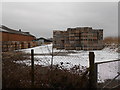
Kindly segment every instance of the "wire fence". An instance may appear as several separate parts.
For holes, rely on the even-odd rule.
[[[50,66],[50,69],[54,68],[58,68],[63,70],[65,69],[70,70],[71,73],[76,74],[83,75],[84,72],[86,76],[87,75],[88,75],[90,71],[90,69],[88,73],[89,64],[90,62],[89,53],[90,52],[86,53],[88,51],[84,51],[66,50],[62,50],[64,49],[59,50],[55,49],[52,45],[43,45],[43,46],[32,48],[31,48],[27,50],[23,50],[26,52],[30,52],[22,56],[24,56],[28,55],[31,58],[25,60],[22,60],[22,62],[18,56],[19,60],[15,61],[15,63],[20,63],[25,64],[32,67],[31,68],[33,74],[34,72],[34,66],[39,65],[43,67],[46,66]],[[119,74],[120,62],[119,60],[116,60],[112,62],[103,62],[95,63],[93,64],[97,64],[97,76],[93,77],[97,79],[98,88],[113,88],[120,84],[119,80],[120,78]],[[35,83],[36,81],[32,78],[31,82],[33,82]],[[35,53],[34,53],[30,51],[34,49]],[[32,74],[32,75],[33,78],[35,76]],[[32,84],[32,86],[34,86],[33,83]],[[22,50],[17,50],[20,51]],[[96,71],[95,69],[94,72]],[[109,85],[107,84],[110,83]],[[86,72],[87,70],[87,74]],[[95,80],[94,81],[95,83]]]
[[[101,86],[98,86],[103,88],[101,89],[108,88],[112,89],[117,87],[120,83],[120,60],[111,60],[113,61],[108,61],[96,63],[97,64],[98,72],[98,83],[100,83],[104,82],[106,83],[99,85]]]
[[[41,62],[42,60],[42,65],[44,62],[44,65],[48,65],[52,67],[53,65],[57,65],[61,68],[69,68],[69,69],[71,68],[74,73],[80,73],[85,71],[87,67],[83,67],[88,65],[86,65],[86,60],[88,63],[87,59],[88,61],[88,56],[87,58],[83,58],[84,61],[78,62],[76,62],[81,60],[81,56],[77,55],[78,52],[77,52],[73,50],[72,51],[68,50],[64,51],[66,50],[57,50],[53,51],[55,50],[51,47],[51,48],[47,46],[45,48],[47,49],[45,50],[49,52],[47,53],[45,52],[44,54],[44,49],[43,51],[41,47],[41,52],[42,52],[41,56],[37,55],[39,56],[36,56],[36,59]],[[98,68],[96,69],[98,69],[97,72],[98,70],[97,77],[97,82],[98,84],[101,83],[98,87],[99,88],[102,86],[102,88],[112,88],[116,85],[119,85],[120,81],[119,80],[119,73],[118,75],[119,71],[118,71],[119,69],[120,61],[118,60],[112,60],[114,61],[102,62],[96,63]],[[104,82],[104,84],[108,84],[106,83],[110,82],[109,85],[102,85]],[[73,52],[75,54],[77,54],[72,56]],[[74,59],[75,63],[73,65],[73,61]],[[114,82],[112,81],[113,79],[114,81]]]
[[[51,68],[54,67],[58,67],[56,68],[71,70],[72,73],[76,73],[79,74],[83,72],[87,69],[86,65],[85,65],[87,60],[80,61],[80,59],[81,57],[77,55],[75,57],[74,55],[72,56],[68,54],[76,53],[75,51],[65,50],[60,50],[52,49],[52,47],[45,46],[44,49],[40,47],[39,49],[40,51],[41,52],[37,51],[39,52],[34,54],[35,59],[34,60],[34,64],[39,65],[46,66],[50,66]],[[24,62],[28,65],[30,65],[30,61],[31,60]],[[79,62],[84,62],[80,64]]]

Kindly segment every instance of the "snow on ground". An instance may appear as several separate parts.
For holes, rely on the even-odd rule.
[[[49,45],[44,45],[31,48],[25,49],[23,49],[21,50],[27,52],[25,53],[30,53],[32,48],[33,49],[34,49],[35,54],[41,54],[52,53],[52,44],[47,44]],[[54,52],[59,52],[60,50],[58,50],[54,49]],[[62,52],[66,52],[64,51],[68,52],[65,50],[61,50],[61,53]]]
[[[102,82],[106,79],[113,79],[116,75],[117,77],[117,73],[119,69],[118,69],[120,64],[120,60],[119,62],[117,61],[118,62],[113,62],[101,64],[98,65],[98,77],[100,82]],[[120,75],[117,79],[119,78],[120,80]]]
[[[62,61],[65,68],[68,68],[73,67],[75,65],[80,65],[89,67],[89,51],[81,51],[83,50],[78,51],[74,50],[69,50],[76,53],[67,53],[68,52],[70,51],[66,50],[59,50],[53,49],[53,52],[57,53],[58,52],[62,52],[63,54],[62,56],[55,56],[53,57],[53,61],[54,65],[59,64],[59,66]],[[32,48],[27,49],[23,49],[20,51],[23,51],[27,53],[30,53],[31,51],[31,49],[34,49],[34,53],[37,54],[46,54],[48,55],[41,55],[35,56],[37,59],[37,61],[35,61],[35,64],[46,65],[50,65],[51,59],[51,57],[53,56],[47,54],[51,53],[52,53],[52,44],[50,44],[48,45],[39,46]],[[98,65],[98,72],[99,76],[98,77],[99,81],[102,81],[106,79],[110,79],[114,78],[117,74],[118,70],[118,62],[114,62],[110,63],[102,64]],[[111,49],[108,47],[101,50],[96,50],[90,51],[95,53],[95,62],[98,62],[107,61],[120,59],[118,56],[118,54],[115,49]],[[27,64],[28,65],[30,65],[30,60],[28,60],[23,62]],[[64,55],[65,52],[66,53],[68,54],[66,55]]]

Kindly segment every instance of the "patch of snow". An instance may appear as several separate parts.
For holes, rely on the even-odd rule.
[[[74,66],[74,65],[78,65],[85,66],[89,67],[89,52],[94,52],[95,54],[95,62],[100,62],[114,60],[120,59],[119,54],[120,56],[120,53],[118,53],[116,52],[117,48],[113,49],[111,49],[108,47],[107,47],[102,50],[85,51],[79,50],[81,51],[71,50],[71,51],[76,53],[68,53],[68,55],[66,56],[62,55],[64,56],[54,56],[53,59],[53,63],[54,65],[58,64],[60,65],[62,61],[64,66],[64,67],[69,69],[70,68]],[[97,81],[104,81],[106,79],[112,79],[117,75],[118,69],[118,62],[112,62],[114,63],[110,63],[102,64],[98,65],[98,74],[99,74],[98,78],[99,80]],[[31,51],[31,49],[34,49],[34,53],[37,54],[47,54],[52,53],[52,44],[50,44],[48,45],[39,46],[32,48],[27,49],[23,49],[20,51],[23,51],[27,53],[30,53]],[[42,55],[38,56],[35,56],[36,59],[35,64],[44,65],[50,65],[52,56],[48,55]],[[67,50],[61,50],[53,49],[53,52],[70,52]],[[29,60],[24,62],[25,63],[28,65],[30,65],[30,61]]]
[[[101,64],[98,65],[98,81],[102,81],[102,82],[106,79],[112,79],[116,76],[117,76],[119,71],[118,66],[120,65],[120,61],[115,61],[117,62],[112,62]],[[119,78],[120,80],[120,77]]]

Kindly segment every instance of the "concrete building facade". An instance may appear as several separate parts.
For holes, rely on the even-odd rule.
[[[67,31],[63,31],[55,30],[53,32],[53,40],[54,48],[60,49],[73,50],[98,50],[103,49],[103,29],[92,29],[92,27],[78,27],[76,28],[68,28]]]

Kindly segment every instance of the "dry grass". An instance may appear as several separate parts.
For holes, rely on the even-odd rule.
[[[113,43],[118,44],[120,40],[120,38],[116,37],[108,37],[104,38],[103,42],[106,44],[112,44]]]
[[[112,88],[120,84],[120,80],[117,79],[113,81],[112,83],[109,83],[110,82],[112,81],[111,79],[107,79],[107,80],[106,79],[104,83],[100,83],[98,84],[98,88],[106,86],[105,88]],[[116,90],[120,90],[120,88],[118,88]],[[108,83],[109,83],[109,84]],[[107,84],[108,84],[108,85]]]
[[[51,88],[55,90],[57,89],[60,90],[71,90],[80,88],[78,89],[81,90],[89,90],[88,85],[88,76],[83,74],[80,70],[80,72],[76,71],[75,67],[71,68],[71,70],[61,69],[60,70],[59,66],[53,66],[53,67],[52,71],[49,66],[43,67],[39,65],[35,65],[35,69],[34,67],[35,72],[34,73],[35,77],[34,88],[50,89]],[[31,87],[31,67],[24,64],[19,64],[12,61],[22,60],[29,59],[31,59],[25,53],[21,52],[7,52],[2,54],[3,58],[2,57],[3,62],[2,63],[3,67],[2,76],[2,86],[3,90],[5,89],[5,90],[9,88],[11,89],[15,88],[20,89],[30,89]],[[108,82],[108,80],[104,83],[98,84],[99,89],[100,88],[105,85],[106,82]],[[116,82],[113,83],[115,84],[110,85],[112,86],[116,85]],[[109,88],[110,86],[109,87],[106,88]],[[77,69],[77,66],[76,67]]]
[[[60,69],[56,66],[54,66],[52,70],[48,67],[43,67],[39,65],[35,65],[35,69],[34,67],[35,73],[34,71],[35,79],[35,84],[34,88],[52,88],[63,89],[70,88],[68,89],[75,88],[88,88],[88,78],[89,77],[85,76],[81,79],[81,75],[77,73],[72,73],[68,70],[62,69]],[[2,64],[3,70],[2,76],[3,82],[2,80],[3,89],[8,88],[31,88],[31,67],[27,66],[24,64],[18,64],[12,61],[21,60],[29,59],[29,58],[25,53],[21,52],[7,52],[2,54],[3,58],[1,59],[3,60]]]

